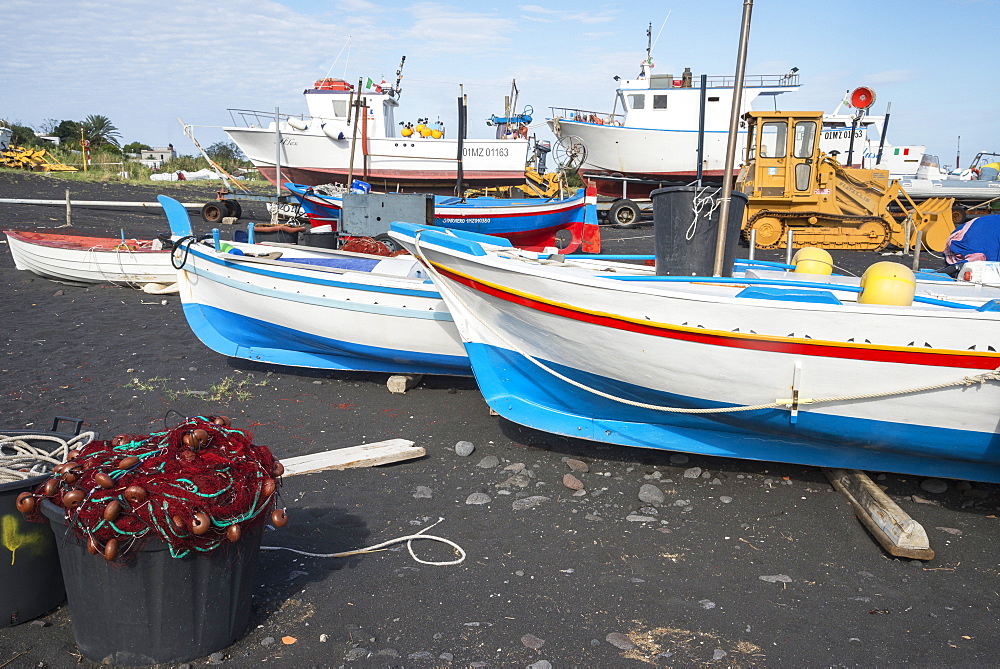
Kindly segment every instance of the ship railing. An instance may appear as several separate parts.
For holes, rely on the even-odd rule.
[[[620,126],[624,124],[625,115],[572,108],[566,108],[550,107],[552,118],[558,118],[563,120],[590,123],[598,125],[613,125]]]
[[[782,75],[744,75],[744,86],[750,88],[796,87],[800,85],[800,79],[798,74],[790,73]],[[718,75],[706,77],[706,88],[733,88],[735,84],[735,76]],[[701,76],[692,77],[689,84],[685,85],[685,80],[674,75],[671,80],[673,88],[701,88]]]
[[[237,109],[228,109],[234,126],[240,126],[250,128],[265,128],[275,121],[275,113],[262,111]],[[291,118],[296,118],[306,122],[310,117],[302,115],[278,113],[279,120],[286,122]]]

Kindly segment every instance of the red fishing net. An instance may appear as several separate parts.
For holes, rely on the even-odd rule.
[[[393,251],[384,243],[373,238],[367,237],[343,237],[347,240],[339,249],[345,251],[387,257],[395,257],[401,255],[406,255],[409,253],[404,249]]]
[[[77,453],[71,452],[67,462],[54,468],[52,477],[32,493],[23,493],[18,499],[18,508],[29,516],[37,514],[41,496],[65,509],[67,523],[82,537],[91,553],[102,553],[108,561],[124,554],[144,540],[154,536],[167,544],[173,557],[182,557],[192,552],[208,552],[226,541],[237,541],[246,525],[260,521],[273,506],[283,468],[266,447],[254,445],[250,433],[230,427],[230,420],[221,416],[192,417],[170,430],[144,435],[120,435],[109,441],[93,441]],[[274,509],[270,519],[278,527],[288,521],[283,509]]]

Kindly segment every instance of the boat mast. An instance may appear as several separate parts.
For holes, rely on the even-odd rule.
[[[713,276],[722,276],[724,256],[733,182],[733,169],[735,161],[738,127],[743,91],[748,41],[753,0],[744,0],[739,48],[737,62],[727,147],[717,235]]]

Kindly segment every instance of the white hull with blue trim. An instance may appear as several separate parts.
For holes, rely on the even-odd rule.
[[[920,283],[913,306],[885,306],[858,303],[856,282],[846,278],[805,282],[807,287],[748,276],[732,279],[632,276],[597,272],[572,260],[555,264],[528,252],[494,248],[453,240],[433,231],[395,225],[393,236],[431,263],[432,276],[456,320],[481,390],[492,409],[514,422],[553,433],[611,443],[731,457],[1000,482],[1000,382],[1000,314],[995,291],[966,284]]]
[[[205,345],[223,355],[260,362],[323,369],[408,373],[469,375],[469,363],[451,318],[434,286],[424,278],[423,271],[411,257],[389,258],[295,247],[230,243],[245,255],[217,251],[202,244],[191,244],[184,263],[177,275],[184,313],[192,330]],[[281,251],[280,259],[257,258],[247,254]]]

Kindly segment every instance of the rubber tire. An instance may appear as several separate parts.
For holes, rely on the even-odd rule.
[[[201,215],[204,221],[208,223],[221,223],[222,218],[229,216],[229,210],[225,203],[221,201],[207,202],[201,209]]]
[[[223,200],[224,203],[228,210],[228,216],[233,217],[239,219],[242,215],[242,208],[239,202],[235,200]]]
[[[391,252],[396,252],[402,250],[402,246],[387,234],[379,234],[374,237],[375,241],[381,242],[388,247]]]
[[[958,226],[965,223],[968,219],[968,213],[966,209],[956,203],[953,207],[951,212],[953,225]]]
[[[626,199],[619,199],[612,204],[607,213],[607,218],[609,223],[617,227],[624,228],[632,228],[640,222],[641,218],[641,210],[633,201]]]

